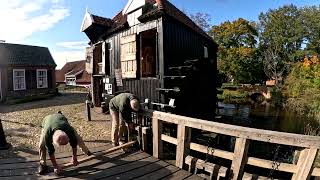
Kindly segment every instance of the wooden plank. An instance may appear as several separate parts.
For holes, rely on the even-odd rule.
[[[136,35],[134,34],[132,35],[130,35],[121,37],[120,42],[121,45],[124,44],[136,41]]]
[[[226,159],[232,160],[233,158],[233,153],[231,152],[221,150],[217,149],[214,149],[211,155],[213,156],[220,157]],[[207,146],[202,145],[194,143],[190,143],[190,149],[200,152],[204,153],[208,153],[208,149]]]
[[[145,158],[138,161],[134,161],[126,164],[112,167],[107,169],[103,169],[101,172],[93,174],[93,177],[91,174],[90,178],[95,179],[108,179],[112,177],[112,176],[119,176],[124,173],[127,172],[128,172],[141,167],[146,167],[157,161],[161,161],[152,157],[147,157],[149,158]],[[97,168],[96,166],[95,168]],[[77,177],[79,177],[78,175]],[[115,178],[117,177],[113,177]],[[125,177],[124,179],[126,179]]]
[[[7,166],[9,165],[1,165],[1,171],[0,177],[13,176],[19,176],[28,175],[37,174],[37,170],[39,163],[35,163],[31,162],[32,163],[19,163],[22,165],[17,165],[17,168],[12,167],[8,168]],[[98,161],[96,160],[99,155],[103,155],[107,154],[104,152],[100,152],[102,153],[99,153],[94,156],[89,156],[78,160],[80,164],[80,165],[76,167],[83,166],[87,163],[84,162],[94,163],[97,163]],[[63,167],[71,167],[71,165],[63,166],[65,165],[60,161],[66,162],[70,162],[70,159],[68,158],[63,158],[62,160],[60,159],[58,160],[58,164],[59,164]],[[124,153],[121,152],[119,155],[119,151],[118,153],[110,154],[110,156],[117,156]],[[48,162],[48,166],[50,166],[52,162]],[[9,164],[11,166],[15,164]]]
[[[190,140],[187,136],[188,133],[187,133],[189,129],[188,130],[186,126],[179,124],[178,125],[177,140],[176,157],[176,166],[180,168],[183,168],[184,162],[184,158],[186,157],[186,153],[185,150],[190,148]]]
[[[318,152],[318,149],[314,148],[310,148],[312,149],[305,149],[301,151],[297,165],[297,171],[292,177],[293,180],[302,180],[309,179],[311,174],[312,168]]]
[[[163,143],[161,139],[162,129],[162,122],[156,118],[152,118],[152,123],[153,139],[153,157],[157,158],[161,158],[162,157],[163,147]]]
[[[154,158],[149,162],[153,162],[152,163],[147,165],[148,166],[143,166],[136,169],[133,169],[129,171],[125,172],[115,176],[109,177],[107,178],[111,180],[114,179],[114,180],[121,179],[133,179],[138,178],[147,174],[154,174],[155,171],[161,170],[166,168],[169,164],[163,161],[158,160]],[[158,178],[152,178],[155,179],[160,179]]]
[[[273,161],[262,159],[257,158],[253,157],[248,157],[248,161],[247,164],[250,165],[258,167],[260,167],[268,169],[272,169],[272,167]],[[281,171],[293,173],[296,172],[296,165],[292,164],[284,163],[280,163],[280,164],[277,168],[278,171]]]
[[[242,177],[245,164],[247,161],[247,153],[249,146],[249,140],[248,140],[244,138],[237,138],[236,141],[234,151],[234,156],[231,167],[230,176],[233,180],[237,180],[241,178]]]
[[[108,160],[110,161],[105,161],[95,164],[86,166],[82,168],[79,168],[75,167],[74,170],[70,171],[70,170],[63,176],[67,177],[62,179],[92,179],[97,178],[101,176],[103,176],[105,171],[112,171],[109,169],[111,169],[118,166],[126,167],[126,165],[131,163],[137,161],[145,159],[150,158],[150,155],[147,154],[142,152],[135,152],[137,153],[127,154],[129,155],[119,156],[122,158],[115,158]]]
[[[166,177],[172,175],[172,174],[177,172],[181,170],[175,166],[171,165],[166,165],[166,166],[156,171],[154,171],[136,179],[137,180],[152,180],[161,179]],[[183,172],[186,172],[189,176],[192,174],[190,174],[185,171]]]
[[[164,134],[161,134],[161,140],[162,140],[169,143],[177,145],[178,143],[178,139]]]
[[[79,163],[81,163],[89,160],[96,157],[98,155],[103,155],[117,151],[123,148],[129,147],[136,143],[136,141],[132,141],[127,143],[111,148],[107,150],[103,151],[96,155],[92,155],[78,160]],[[72,163],[66,163],[68,164],[63,164],[63,168],[68,168],[66,167],[72,166]]]
[[[39,162],[39,157],[36,155],[34,156],[22,158],[14,158],[0,159],[0,166],[2,166],[4,164],[16,164],[20,163],[35,162]],[[106,144],[108,145],[105,145],[93,148],[90,148],[90,151],[94,153],[103,151],[112,147],[112,145],[110,144]],[[56,158],[56,159],[60,159],[73,156],[71,151],[69,152],[60,152],[55,154]],[[78,156],[83,156],[83,154],[81,150],[79,148],[77,152]],[[47,157],[47,160],[49,160],[49,157]],[[71,147],[70,148],[71,150]]]
[[[163,178],[161,179],[164,180],[179,180],[187,178],[193,175],[188,172],[183,170],[180,170],[170,175]]]
[[[166,122],[178,124],[180,122],[184,124],[185,126],[202,130],[232,136],[246,138],[253,140],[261,141],[266,142],[286,145],[295,146],[299,145],[301,147],[315,147],[320,148],[320,137],[316,136],[311,136],[280,132],[259,129],[251,128],[244,127],[220,123],[209,121],[193,118],[172,114],[156,111],[153,112],[153,117],[159,119]]]

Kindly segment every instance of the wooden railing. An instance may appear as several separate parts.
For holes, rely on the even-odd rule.
[[[204,153],[207,153],[208,147],[191,141],[191,129],[197,129],[230,136],[236,138],[235,144],[233,152],[223,151],[225,150],[214,149],[211,155],[222,158],[227,159],[232,161],[229,177],[231,179],[239,179],[243,176],[244,166],[247,165],[269,169],[273,169],[273,161],[252,157],[248,157],[249,142],[252,140],[283,145],[295,146],[302,149],[296,164],[288,163],[281,163],[277,168],[278,171],[293,173],[292,179],[297,180],[307,179],[311,176],[320,176],[320,169],[313,166],[320,146],[320,137],[294,134],[250,128],[214,122],[182,116],[156,111],[147,111],[148,116],[152,117],[153,147],[153,156],[157,158],[161,158],[163,153],[163,141],[176,145],[176,166],[183,168],[185,158],[189,155],[189,151],[192,150]],[[177,124],[177,138],[176,138],[163,134],[163,123]]]

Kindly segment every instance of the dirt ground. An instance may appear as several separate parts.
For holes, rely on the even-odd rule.
[[[111,123],[109,115],[100,114],[100,108],[96,108],[92,109],[92,121],[87,121],[85,118],[85,107],[86,93],[62,93],[64,94],[49,99],[13,105],[0,105],[0,116],[6,137],[7,142],[11,145],[11,149],[0,151],[0,158],[19,157],[23,152],[25,157],[29,154],[37,154],[39,141],[41,130],[41,126],[43,118],[48,115],[60,111],[67,117],[69,122],[83,138],[88,147],[97,147],[110,142]],[[64,146],[56,148],[56,152],[62,151],[71,150],[70,146]]]

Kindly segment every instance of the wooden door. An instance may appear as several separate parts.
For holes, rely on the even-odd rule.
[[[137,76],[137,48],[136,35],[134,34],[135,35],[131,35],[123,37],[122,37],[120,41],[121,55],[121,63],[122,77],[125,78],[136,78]]]

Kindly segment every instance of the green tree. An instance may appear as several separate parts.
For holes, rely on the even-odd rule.
[[[315,53],[320,54],[320,6],[313,6],[309,7],[305,7],[300,10],[301,12],[301,18],[302,20],[305,33],[304,41],[306,45],[306,50],[308,54]]]
[[[289,62],[293,62],[298,60],[303,56],[302,49],[302,45],[304,41],[304,37],[305,31],[303,23],[301,16],[301,12],[296,6],[292,5],[287,5],[276,9],[271,9],[266,13],[261,13],[259,17],[259,29],[261,33],[260,40],[260,44],[263,49],[268,49],[276,47],[281,54],[279,54],[283,60]]]
[[[258,33],[255,23],[246,20],[241,18],[232,22],[227,21],[218,26],[213,26],[209,33],[209,34],[213,36],[215,41],[220,45],[219,49],[218,60],[218,67],[219,71],[225,74],[230,79],[240,83],[252,83],[259,82],[264,79],[263,66],[261,59],[259,57],[259,52],[256,47],[257,43]]]

